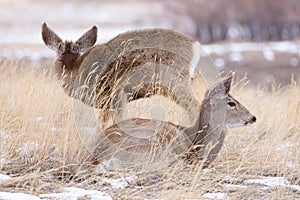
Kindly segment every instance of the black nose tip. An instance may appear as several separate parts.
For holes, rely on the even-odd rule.
[[[252,118],[253,123],[254,122],[256,122],[256,117],[254,115]]]

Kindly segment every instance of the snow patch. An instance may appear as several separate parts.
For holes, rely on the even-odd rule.
[[[203,195],[202,196],[203,198],[212,199],[227,199],[228,197],[229,196],[225,193],[215,192],[217,193],[206,193]]]
[[[36,196],[31,195],[23,193],[16,193],[4,192],[0,192],[0,199],[3,200],[40,200],[40,198]]]
[[[265,48],[263,51],[264,58],[269,61],[274,61],[275,60],[275,56],[273,51],[268,48]]]
[[[131,183],[138,179],[137,178],[136,176],[132,177],[124,177],[116,179],[103,178],[103,182],[104,181],[110,184],[112,188],[116,188],[121,189],[125,188],[130,183]]]
[[[6,135],[6,132],[4,130],[0,130],[0,135],[2,138],[2,135]]]
[[[275,148],[279,151],[286,150],[294,147],[294,144],[292,142],[288,141],[285,142],[280,144],[279,144],[277,148]]]
[[[36,123],[38,123],[42,121],[43,119],[43,117],[39,116],[35,118]]]
[[[267,177],[255,179],[246,179],[234,178],[229,176],[224,178],[224,181],[229,182],[229,183],[220,184],[222,187],[229,190],[233,188],[237,188],[239,189],[246,188],[251,185],[255,185],[262,186],[260,187],[264,190],[268,190],[273,187],[284,187],[289,188],[296,191],[300,192],[300,185],[290,185],[289,181],[287,180],[283,177]],[[234,184],[229,184],[232,183]]]
[[[39,159],[39,154],[37,154],[37,150],[40,149],[40,145],[36,142],[32,142],[28,141],[25,144],[24,142],[24,146],[17,149],[16,150],[23,159],[28,160],[28,158],[31,162],[36,159]]]
[[[84,196],[89,198],[92,200],[110,200],[112,199],[111,196],[104,192],[95,190],[89,190],[73,187],[66,187],[62,193],[43,194],[39,195],[42,198],[52,199],[69,200],[76,200],[80,197],[84,197]]]
[[[2,140],[8,139],[12,136],[11,135],[5,131],[4,130],[0,130],[0,136],[1,140],[4,139]]]
[[[4,174],[0,174],[0,182],[2,180],[6,180],[12,178],[9,176]]]
[[[28,141],[24,143],[24,145],[16,149],[15,151],[18,153],[22,160],[26,161],[31,163],[40,159],[40,156],[39,151],[46,148],[55,148],[56,145],[55,144],[51,144],[43,143],[41,144],[37,142],[33,141]]]
[[[4,158],[1,158],[1,151],[0,154],[0,164],[4,164],[4,163],[8,161]]]
[[[224,181],[232,183],[235,182],[235,183],[238,182],[243,182],[244,179],[240,178],[230,177],[232,176],[226,176],[225,178],[224,176]]]
[[[292,162],[294,161],[289,160],[288,162],[287,160],[286,166],[290,168],[299,168],[300,165],[296,163]]]
[[[298,185],[291,185],[290,188],[292,188],[292,189],[297,191],[300,192],[300,186]]]
[[[250,185],[255,184],[266,186],[272,187],[277,186],[289,186],[289,182],[283,177],[265,177],[267,178],[257,179],[252,179],[244,180],[244,182],[242,182],[246,185]]]
[[[245,188],[249,187],[248,186],[233,184],[221,184],[221,186],[228,190],[230,189],[237,188],[241,189]]]

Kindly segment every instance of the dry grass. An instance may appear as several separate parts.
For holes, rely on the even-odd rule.
[[[274,87],[271,93],[263,89],[245,88],[240,85],[233,89],[233,95],[238,99],[257,116],[258,120],[254,126],[235,129],[229,132],[220,154],[209,170],[203,170],[199,168],[200,162],[189,165],[181,160],[165,170],[144,174],[140,174],[137,182],[123,189],[108,189],[107,185],[102,180],[103,176],[120,176],[116,174],[97,173],[87,161],[89,154],[82,144],[76,130],[72,110],[73,100],[66,96],[53,76],[46,72],[38,72],[34,69],[18,61],[3,61],[0,67],[0,160],[0,172],[15,177],[7,181],[0,181],[0,190],[15,191],[21,190],[33,193],[53,192],[65,184],[100,190],[106,190],[116,198],[165,198],[169,199],[198,198],[205,192],[218,191],[225,191],[233,199],[249,199],[261,197],[279,199],[285,197],[295,198],[300,193],[284,188],[277,188],[265,190],[257,186],[250,186],[245,189],[227,189],[222,184],[229,183],[239,184],[240,179],[228,179],[228,177],[239,178],[251,178],[267,176],[283,176],[293,184],[300,184],[299,176],[300,172],[300,86],[296,81],[284,88]]]

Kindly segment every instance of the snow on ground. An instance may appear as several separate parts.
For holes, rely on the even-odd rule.
[[[274,51],[271,50],[267,48],[266,47],[263,51],[264,58],[269,61],[274,61],[275,60],[275,56]]]
[[[4,192],[0,192],[0,199],[3,200],[40,200],[40,198],[36,196],[31,195],[23,193],[16,193]]]
[[[136,176],[134,177],[124,177],[116,179],[107,178],[103,178],[103,182],[104,181],[110,184],[112,188],[117,188],[121,189],[124,188],[130,183],[134,182],[137,178]]]
[[[223,187],[228,189],[236,187],[243,188],[245,188],[249,186],[256,185],[269,188],[281,187],[285,187],[290,188],[299,192],[300,192],[300,186],[298,185],[291,185],[288,180],[287,180],[283,177],[266,177],[254,179],[243,179],[228,177],[227,178],[226,176],[225,181],[234,183],[236,184],[221,184]]]
[[[0,130],[0,137],[1,141],[3,141],[10,138],[12,136],[10,134],[3,130]]]
[[[229,196],[225,193],[218,192],[214,193],[206,193],[203,195],[202,196],[203,198],[210,199],[227,199],[228,197]]]
[[[0,174],[0,182],[2,180],[6,180],[12,178],[9,176],[4,174]]]
[[[60,193],[42,194],[38,196],[31,195],[24,193],[3,192],[0,192],[0,199],[3,200],[30,200],[49,199],[72,200],[76,200],[80,197],[88,197],[92,200],[110,200],[112,199],[109,195],[104,192],[95,190],[89,190],[73,187],[64,187],[64,192]],[[1,174],[0,175],[0,181],[4,181],[10,179],[11,177],[7,175]],[[115,184],[119,184],[120,186],[121,182],[120,180],[119,183],[116,182]]]
[[[24,193],[1,192],[0,193],[0,199],[3,200],[38,200],[45,199],[49,200],[53,199],[66,200],[76,200],[81,197],[81,198],[85,197],[90,199],[93,200],[112,200],[111,196],[103,192],[95,190],[87,190],[79,188],[73,187],[66,187],[62,193],[40,194],[42,195],[37,196],[31,195]]]
[[[41,194],[39,196],[35,196],[23,193],[0,192],[0,200],[17,200],[21,199],[24,200],[49,199],[72,200],[76,200],[81,197],[89,198],[92,200],[109,200],[113,198],[110,195],[104,192],[96,190],[91,190],[74,187],[65,187],[63,192],[59,193]],[[229,183],[220,184],[225,190],[236,189],[245,189],[254,185],[259,186],[266,189],[271,188],[283,187],[292,189],[293,191],[300,192],[300,185],[292,185],[283,177],[267,177],[252,179],[246,179],[227,177],[223,180],[230,182],[236,182],[231,184]],[[107,178],[103,178],[103,180],[111,185],[111,188],[119,189],[123,189],[131,183],[135,181],[138,177],[133,176],[131,177],[123,177],[115,179]],[[231,197],[227,193],[219,192],[210,192],[202,195],[203,198],[208,199],[227,199]],[[0,181],[2,180],[4,181],[11,178],[8,176],[0,173]]]
[[[281,186],[288,186],[290,185],[288,181],[283,177],[264,177],[266,178],[256,179],[252,179],[244,180],[243,184],[244,183],[246,185],[251,185],[256,184],[270,187]]]
[[[62,193],[43,194],[39,196],[40,198],[45,199],[51,199],[70,200],[76,200],[80,197],[87,197],[91,199],[92,200],[110,200],[112,199],[111,196],[104,192],[99,191],[95,190],[89,190],[73,187],[66,187]]]
[[[74,187],[65,187],[63,192],[59,193],[41,194],[39,197],[23,193],[0,192],[0,199],[3,200],[14,200],[23,199],[27,200],[44,199],[50,199],[71,200],[76,200],[80,197],[87,197],[91,199],[92,200],[108,200],[112,199],[111,196],[104,192],[95,190],[90,190]],[[136,175],[131,177],[123,177],[115,179],[109,178],[103,178],[103,181],[109,183],[111,187],[111,188],[122,189],[123,189],[131,183],[135,181],[137,179]],[[0,175],[0,181],[4,181],[10,179],[11,177],[7,175],[1,174]]]

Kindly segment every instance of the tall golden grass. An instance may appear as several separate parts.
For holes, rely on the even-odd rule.
[[[0,141],[0,173],[10,174],[14,178],[8,182],[0,181],[0,190],[25,190],[32,193],[49,192],[60,185],[80,183],[82,187],[99,188],[91,181],[96,179],[100,182],[103,175],[99,174],[88,161],[89,153],[82,144],[77,132],[72,110],[73,103],[71,98],[65,95],[55,77],[47,71],[39,71],[17,61],[2,61],[0,68]],[[280,197],[288,195],[297,195],[292,191],[286,190],[262,191],[254,187],[246,189],[226,190],[221,184],[227,182],[233,182],[237,179],[226,180],[228,177],[239,178],[270,176],[283,176],[293,184],[300,184],[299,176],[300,172],[300,89],[299,82],[293,80],[290,85],[283,87],[273,86],[271,90],[259,87],[249,88],[239,84],[234,87],[232,93],[259,119],[255,125],[235,129],[229,131],[220,154],[214,162],[209,170],[201,170],[199,162],[190,165],[181,160],[165,170],[146,174],[139,174],[139,181],[135,184],[143,186],[130,187],[112,191],[117,197],[140,198],[173,198],[177,199],[201,197],[203,193],[210,191],[227,191],[236,199],[253,195],[266,195],[272,197]]]

